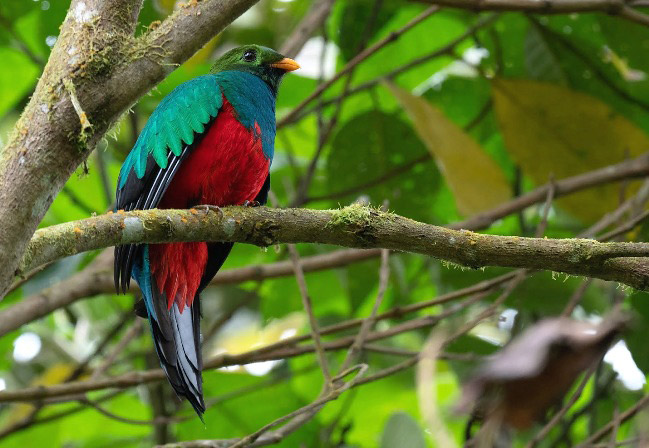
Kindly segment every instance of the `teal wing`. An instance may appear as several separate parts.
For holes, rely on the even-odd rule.
[[[162,100],[152,114],[120,170],[116,195],[116,209],[125,211],[151,209],[157,206],[182,162],[191,152],[211,123],[216,117],[223,104],[223,95],[216,75],[205,75],[181,84]],[[127,291],[129,285],[134,258],[138,248],[135,244],[115,247],[115,283],[117,290]]]

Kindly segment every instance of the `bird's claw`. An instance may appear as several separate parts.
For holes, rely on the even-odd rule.
[[[223,218],[224,214],[224,213],[222,209],[218,206],[209,204],[202,204],[194,207],[194,209],[201,210],[205,212],[207,214],[211,211],[212,211],[219,213]]]
[[[246,200],[242,205],[242,206],[247,207],[257,207],[261,206],[261,204],[260,202],[255,200],[251,201]]]

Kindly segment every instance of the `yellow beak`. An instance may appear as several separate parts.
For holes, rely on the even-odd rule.
[[[296,70],[300,68],[300,66],[297,62],[292,59],[288,58],[285,58],[275,63],[269,65],[272,67],[277,68],[287,71],[292,71]]]

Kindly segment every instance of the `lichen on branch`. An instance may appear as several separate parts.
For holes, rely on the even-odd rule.
[[[548,270],[615,281],[640,289],[649,289],[649,258],[649,243],[602,243],[587,239],[556,239],[487,235],[464,230],[455,230],[414,221],[400,216],[357,204],[336,210],[274,209],[269,208],[225,207],[221,213],[199,210],[153,210],[113,213],[58,225],[38,230],[29,244],[20,265],[20,272],[26,272],[45,263],[82,252],[121,244],[201,241],[228,241],[267,246],[278,243],[317,243],[359,248],[383,248],[426,255],[473,268],[492,266]]]

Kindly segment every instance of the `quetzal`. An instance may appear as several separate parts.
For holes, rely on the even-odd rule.
[[[116,209],[125,211],[158,208],[189,208],[199,205],[227,206],[266,202],[270,184],[269,170],[273,157],[276,128],[275,115],[275,101],[281,79],[287,72],[300,68],[296,62],[266,47],[251,45],[233,49],[217,60],[209,73],[181,84],[162,100],[153,112],[120,170],[116,195]],[[205,410],[202,387],[199,295],[224,263],[233,245],[228,242],[206,243],[185,243],[124,245],[115,248],[114,277],[118,293],[128,290],[131,277],[138,283],[142,292],[144,306],[152,331],[154,345],[162,367],[175,392],[189,401],[200,417]]]

